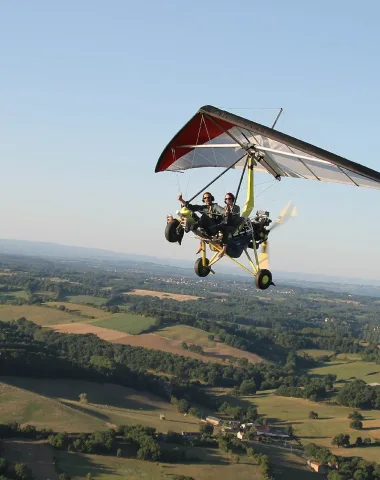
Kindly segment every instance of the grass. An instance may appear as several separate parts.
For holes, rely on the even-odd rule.
[[[24,317],[33,322],[39,325],[51,325],[75,322],[80,322],[81,320],[80,316],[71,315],[66,312],[40,306],[28,305],[22,306],[4,305],[0,305],[0,321],[6,321],[15,320],[19,318]]]
[[[165,292],[137,289],[135,289],[129,292],[125,292],[124,295],[152,296],[157,297],[161,299],[170,299],[178,301],[199,300],[201,297],[190,295],[184,294],[180,294]]]
[[[207,340],[209,333],[205,332],[202,330],[193,327],[182,325],[174,325],[176,326],[167,327],[163,329],[156,332],[158,334],[164,337],[179,341],[183,341],[207,347],[214,347],[218,344],[214,341]]]
[[[155,318],[149,317],[145,317],[140,315],[136,315],[127,313],[117,313],[119,314],[114,314],[98,321],[92,322],[92,325],[105,328],[116,330],[121,332],[125,332],[131,334],[136,335],[146,330],[155,324]]]
[[[209,333],[205,332],[202,330],[184,325],[175,325],[155,332],[162,337],[172,340],[172,344],[176,342],[177,344],[178,353],[182,356],[184,351],[181,345],[183,341],[190,344],[200,345],[210,360],[214,358],[214,361],[225,361],[230,357],[239,358],[244,357],[253,363],[264,361],[260,356],[250,352],[246,352],[233,347],[231,347],[223,343],[210,340],[208,338]],[[204,360],[205,356],[200,357]]]
[[[58,468],[67,473],[74,479],[84,479],[87,473],[91,473],[94,480],[118,480],[123,477],[132,480],[168,480],[175,475],[193,476],[197,480],[234,480],[238,478],[242,480],[261,480],[262,478],[257,466],[253,464],[247,457],[242,457],[240,464],[231,463],[228,457],[223,455],[216,449],[193,448],[190,454],[199,457],[202,462],[194,463],[188,462],[184,464],[177,463],[171,464],[156,462],[152,462],[96,455],[79,454],[57,451],[57,460]]]
[[[104,297],[99,297],[88,295],[72,295],[66,297],[69,302],[81,304],[93,304],[97,306],[101,306],[105,304],[108,300],[108,298]]]
[[[49,302],[48,301],[47,306],[53,306],[57,307],[58,306],[63,305],[68,309],[80,312],[81,314],[86,315],[91,317],[100,318],[105,317],[106,313],[105,311],[98,308],[87,305],[82,304],[78,304],[66,302]]]
[[[59,431],[77,431],[80,425],[81,431],[91,431],[104,428],[104,422],[94,417],[76,411],[58,402],[29,391],[20,388],[18,384],[10,384],[11,379],[3,377],[0,380],[0,423],[5,423],[13,421],[17,421],[21,424],[29,423],[35,425],[39,428],[47,427]]]
[[[140,392],[116,385],[82,381],[83,380],[48,380],[32,378],[14,377],[0,377],[0,423],[15,421],[49,427],[56,431],[64,431],[85,432],[110,428],[110,426],[124,424],[140,424],[153,427],[162,432],[172,430],[177,432],[198,430],[199,419],[191,416],[184,417],[174,406],[160,398],[147,392]],[[81,404],[78,397],[82,393],[86,393],[88,398],[88,404]],[[160,420],[160,414],[165,414],[166,420]]]
[[[26,291],[24,290],[18,290],[14,291],[2,292],[1,295],[4,296],[15,298],[20,298],[27,299],[28,297],[28,295]]]
[[[316,368],[310,370],[311,374],[325,375],[330,374],[337,374],[337,380],[347,380],[353,378],[361,379],[368,383],[380,382],[380,366],[370,362],[356,361],[347,362],[343,360],[336,360],[338,361],[328,362],[325,366]]]
[[[329,350],[308,349],[302,349],[304,350],[298,350],[297,353],[299,355],[306,354],[313,358],[317,358],[321,356],[330,356],[334,354],[334,352]]]
[[[380,437],[380,410],[361,411],[365,418],[363,422],[363,430],[357,431],[350,428],[348,414],[354,409],[347,407],[329,405],[323,402],[317,403],[302,399],[276,396],[271,391],[261,392],[251,400],[257,407],[259,412],[267,417],[270,425],[284,426],[288,424],[292,424],[296,434],[304,445],[311,442],[331,448],[331,439],[336,435],[341,433],[350,435],[352,442],[358,437],[370,437],[374,440]],[[357,455],[369,460],[373,460],[380,457],[380,447],[369,447],[357,449],[353,448],[348,450],[342,449],[333,451],[338,454]],[[311,410],[315,411],[320,417],[316,420],[309,419],[308,415]]]

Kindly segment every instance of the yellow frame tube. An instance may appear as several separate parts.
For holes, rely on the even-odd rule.
[[[255,272],[255,276],[257,274],[259,269],[259,265],[257,263],[257,266],[255,265],[250,256],[247,250],[248,249],[244,249],[244,251],[252,267]]]
[[[201,240],[202,259],[202,266],[204,267],[208,266],[206,264],[206,245],[204,240]]]

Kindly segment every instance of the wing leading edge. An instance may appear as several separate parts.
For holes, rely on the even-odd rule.
[[[192,168],[216,167],[227,168],[236,163],[235,168],[242,168],[245,163],[248,153],[254,151],[263,153],[263,161],[254,167],[256,171],[273,174],[279,178],[284,177],[298,178],[346,184],[370,188],[380,189],[380,173],[376,171],[278,131],[231,113],[212,106],[203,106],[173,138],[163,151],[156,165],[155,172],[170,171],[182,171]]]

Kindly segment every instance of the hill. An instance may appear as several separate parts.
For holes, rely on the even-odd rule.
[[[186,417],[179,413],[175,406],[148,392],[138,392],[132,389],[112,384],[89,382],[81,380],[50,380],[20,377],[0,377],[0,423],[6,423],[10,421],[16,421],[21,424],[33,424],[40,428],[50,428],[54,431],[81,432],[91,432],[95,430],[104,430],[113,425],[128,424],[140,424],[157,428],[157,430],[165,432],[172,430],[177,432],[197,430],[198,419],[190,416]],[[79,402],[80,393],[87,393],[88,403],[84,404]],[[160,414],[165,414],[166,421],[160,420]]]
[[[159,330],[155,333],[150,333],[134,335],[128,335],[122,331],[105,327],[108,325],[112,326],[113,322],[113,317],[109,320],[104,320],[100,322],[82,323],[73,323],[58,325],[49,325],[49,327],[55,331],[63,333],[88,334],[89,333],[97,335],[100,338],[115,343],[125,344],[133,346],[162,351],[200,360],[204,362],[210,362],[223,363],[231,359],[247,358],[248,362],[255,363],[265,361],[263,358],[255,354],[231,347],[220,342],[207,341],[207,334],[202,330],[191,327],[180,325]],[[202,346],[204,354],[199,354],[183,348],[182,343],[187,342]],[[128,325],[124,325],[124,332],[128,329]],[[117,317],[114,322],[118,322]],[[147,325],[150,325],[149,320]]]

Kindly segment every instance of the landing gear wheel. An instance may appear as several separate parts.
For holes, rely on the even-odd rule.
[[[167,223],[165,230],[165,237],[168,242],[173,243],[177,242],[181,244],[182,239],[184,234],[184,231],[180,223],[177,219],[174,219]]]
[[[195,263],[194,268],[196,274],[200,277],[205,277],[209,274],[211,270],[209,266],[208,268],[209,261],[206,257],[206,262],[205,262],[207,266],[203,266],[202,259],[203,258],[199,258]]]
[[[274,284],[272,282],[272,275],[270,271],[266,269],[263,269],[258,271],[255,278],[255,283],[257,288],[263,290],[267,289],[270,285]]]

